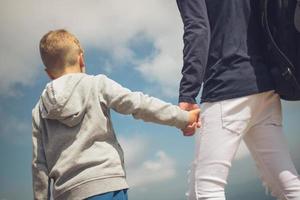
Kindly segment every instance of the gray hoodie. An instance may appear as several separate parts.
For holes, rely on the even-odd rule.
[[[50,198],[50,180],[53,180],[53,195],[54,199],[68,199],[77,200],[103,193],[128,188],[125,178],[124,159],[123,152],[116,138],[113,128],[110,115],[110,109],[123,114],[132,114],[134,118],[146,121],[184,128],[188,122],[188,112],[180,110],[178,107],[167,103],[139,92],[132,92],[110,79],[103,75],[94,76],[81,73],[74,73],[65,75],[49,83],[48,83],[32,113],[33,119],[33,131],[32,135],[33,147],[33,157],[32,166],[34,199],[40,199],[44,200]]]

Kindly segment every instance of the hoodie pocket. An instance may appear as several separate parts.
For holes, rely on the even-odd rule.
[[[229,130],[234,133],[238,134],[242,134],[246,132],[249,127],[249,123],[251,118],[251,102],[248,97],[241,97],[243,98],[239,98],[222,101],[220,103],[221,110],[222,126],[225,129]]]

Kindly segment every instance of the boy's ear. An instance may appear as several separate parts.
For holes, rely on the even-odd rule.
[[[79,63],[81,68],[85,67],[85,65],[83,53],[80,53],[79,58]]]
[[[44,69],[50,79],[54,80],[56,78],[52,75],[51,71],[50,71],[46,68]]]

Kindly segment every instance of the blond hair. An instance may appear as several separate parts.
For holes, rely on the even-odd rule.
[[[75,66],[78,61],[78,55],[83,52],[80,44],[78,39],[74,35],[63,29],[58,30],[50,31],[41,38],[39,49],[40,47],[40,54],[43,62],[46,68],[52,71],[60,71],[69,66]]]

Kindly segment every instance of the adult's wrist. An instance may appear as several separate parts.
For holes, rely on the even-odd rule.
[[[184,102],[186,103],[197,104],[196,100],[194,99],[196,98],[185,96],[179,96],[179,102],[178,100],[179,103]]]

